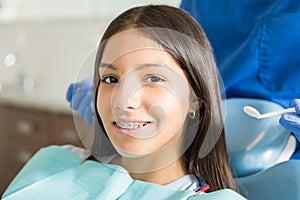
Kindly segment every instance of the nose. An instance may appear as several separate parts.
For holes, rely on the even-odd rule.
[[[112,100],[113,108],[120,111],[126,111],[139,108],[141,103],[140,94],[139,95],[140,84],[133,78],[129,78],[131,79],[125,79],[121,80],[117,86],[115,87]]]

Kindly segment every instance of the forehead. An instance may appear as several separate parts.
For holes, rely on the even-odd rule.
[[[129,30],[121,32],[113,36],[107,41],[104,51],[102,59],[102,62],[109,63],[111,63],[118,58],[128,53],[140,50],[148,50],[146,49],[153,50],[164,50],[160,45],[144,35],[140,32],[134,29],[130,30]]]

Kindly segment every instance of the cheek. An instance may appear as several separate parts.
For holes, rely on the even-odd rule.
[[[153,93],[152,98],[148,98],[153,102],[154,107],[161,107],[155,109],[156,113],[160,116],[165,117],[168,121],[172,119],[175,122],[179,122],[185,121],[188,111],[189,113],[190,105],[190,90],[189,86],[186,81],[180,81],[180,79],[179,78],[177,82],[173,84],[174,81],[166,87],[162,88],[154,94]]]
[[[111,93],[104,90],[99,89],[97,99],[97,110],[101,118],[104,122],[110,112],[111,108]]]
[[[183,102],[183,99],[181,99],[177,96],[170,92],[167,92],[163,93],[156,93],[155,98],[151,98],[152,100],[152,106],[150,109],[151,116],[157,119],[162,123],[162,122],[167,123],[165,122],[171,121],[173,124],[178,123],[183,123],[187,113],[187,106],[189,103],[187,100]]]

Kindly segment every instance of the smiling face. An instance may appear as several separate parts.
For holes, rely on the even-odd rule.
[[[97,99],[97,110],[100,116],[107,134],[110,140],[118,152],[123,156],[131,157],[153,153],[171,143],[179,137],[183,131],[188,112],[192,111],[190,100],[190,88],[184,72],[172,57],[156,43],[136,31],[130,31],[121,33],[112,37],[106,45],[99,68],[100,82]],[[177,142],[175,148],[180,148]]]

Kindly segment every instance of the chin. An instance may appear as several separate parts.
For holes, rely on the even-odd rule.
[[[139,158],[144,156],[148,154],[147,153],[137,152],[133,151],[125,150],[115,147],[115,148],[119,154],[123,157],[130,158]]]

